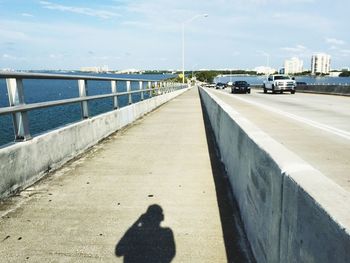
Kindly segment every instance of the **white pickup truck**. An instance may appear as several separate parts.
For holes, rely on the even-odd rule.
[[[294,79],[287,75],[282,75],[278,74],[280,75],[269,75],[267,79],[265,80],[263,86],[264,92],[265,94],[269,90],[273,93],[280,92],[278,93],[283,93],[284,91],[288,91],[292,94],[294,94],[296,89],[296,82]]]

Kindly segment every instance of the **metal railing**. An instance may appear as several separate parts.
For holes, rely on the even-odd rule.
[[[83,120],[90,117],[89,112],[88,101],[106,98],[113,98],[113,109],[119,109],[118,97],[128,95],[128,105],[133,103],[132,94],[140,94],[141,101],[145,99],[145,93],[151,97],[188,87],[185,85],[165,80],[135,79],[123,78],[103,77],[80,75],[47,74],[39,73],[26,73],[0,72],[0,79],[6,79],[7,92],[9,101],[9,107],[4,107],[0,108],[0,115],[12,114],[15,137],[15,141],[25,141],[32,138],[29,129],[29,125],[28,112],[32,110],[76,103],[81,103],[81,115]],[[77,80],[78,83],[79,97],[68,99],[58,100],[27,104],[25,103],[23,79],[44,79],[67,80]],[[88,94],[88,81],[106,81],[111,83],[111,93],[107,94],[90,96]],[[126,92],[117,92],[117,86],[119,82],[126,82]],[[131,82],[138,82],[139,86],[138,90],[131,90]],[[147,83],[147,89],[143,88],[143,83]]]

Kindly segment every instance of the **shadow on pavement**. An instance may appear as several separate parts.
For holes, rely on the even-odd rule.
[[[171,262],[174,257],[176,252],[174,236],[172,230],[169,228],[160,227],[160,223],[164,220],[164,216],[162,208],[159,205],[155,204],[149,206],[146,213],[142,214],[126,232],[115,247],[115,255],[118,257],[124,257],[124,263],[146,263],[150,262],[159,263],[166,263]]]

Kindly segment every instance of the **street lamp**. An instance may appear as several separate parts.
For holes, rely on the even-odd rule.
[[[208,17],[208,14],[198,14],[187,20],[182,23],[182,81],[183,85],[185,81],[185,24],[190,22],[200,17]]]

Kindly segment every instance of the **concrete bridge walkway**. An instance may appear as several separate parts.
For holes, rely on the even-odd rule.
[[[139,120],[129,127],[116,133],[83,155],[52,174],[44,180],[1,204],[0,235],[0,254],[1,262],[123,262],[197,262],[227,262],[228,260],[213,174],[215,174],[210,157],[200,102],[197,89],[192,89]]]

